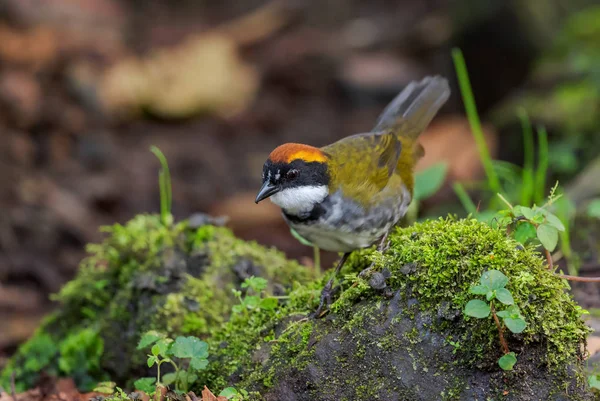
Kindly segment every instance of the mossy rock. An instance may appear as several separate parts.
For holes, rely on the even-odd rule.
[[[20,348],[0,377],[0,384],[8,388],[10,374],[15,373],[18,391],[33,387],[42,371],[55,375],[73,377],[80,389],[88,390],[101,380],[112,379],[124,385],[146,374],[144,352],[136,351],[136,345],[143,332],[155,329],[173,336],[183,334],[207,338],[227,320],[233,304],[237,302],[232,293],[248,276],[261,276],[269,280],[268,293],[279,295],[286,293],[294,283],[305,283],[314,278],[311,270],[294,262],[286,260],[282,253],[237,239],[226,228],[208,225],[212,219],[200,216],[201,226],[193,226],[187,221],[174,225],[163,225],[158,215],[139,215],[125,225],[115,225],[105,229],[109,235],[103,243],[89,246],[90,256],[82,262],[78,276],[66,285],[54,298],[59,304],[58,310],[46,319],[35,335]]]
[[[546,268],[543,258],[532,248],[524,248],[500,230],[473,220],[457,220],[449,218],[426,222],[398,230],[390,235],[391,247],[383,255],[371,249],[354,254],[344,269],[343,290],[325,318],[312,320],[306,314],[315,309],[324,280],[290,292],[288,303],[273,311],[261,311],[247,315],[237,314],[210,338],[211,364],[198,383],[217,389],[230,384],[250,391],[253,400],[402,400],[592,400],[583,372],[584,346],[589,330],[581,319],[583,311],[569,295],[567,282],[558,278]],[[468,292],[471,285],[477,284],[482,272],[495,268],[510,278],[507,285],[527,322],[527,328],[520,334],[505,333],[510,349],[517,354],[519,360],[512,371],[502,371],[497,362],[502,353],[496,327],[491,319],[467,319],[462,312],[467,302],[476,297]],[[357,273],[372,263],[375,267],[370,283],[357,277]]]
[[[32,386],[40,370],[75,377],[80,386],[89,386],[100,379],[111,379],[123,385],[147,374],[143,352],[134,349],[141,333],[152,328],[173,336],[181,334],[201,336],[209,345],[210,363],[195,383],[196,391],[206,386],[217,392],[229,384],[250,391],[250,400],[407,400],[591,400],[583,374],[584,344],[589,330],[580,318],[584,312],[568,294],[568,284],[546,269],[543,257],[532,248],[520,246],[501,230],[473,220],[439,219],[396,230],[390,236],[390,248],[383,254],[371,249],[353,253],[342,272],[340,290],[326,317],[314,320],[307,316],[316,309],[326,277],[313,280],[309,269],[285,260],[280,253],[235,239],[226,229],[212,226],[191,227],[187,222],[164,227],[157,216],[140,216],[124,226],[113,226],[105,243],[91,247],[92,256],[84,262],[79,276],[56,296],[61,305],[31,340],[22,347],[3,374],[4,383],[14,371],[21,388]],[[510,348],[519,358],[513,371],[503,372],[496,363],[501,354],[497,329],[491,319],[468,319],[462,313],[467,302],[475,297],[468,290],[489,269],[498,269],[510,279],[507,285],[528,324],[522,334],[505,333]],[[278,307],[272,310],[245,310],[231,314],[232,292],[249,275],[263,276],[270,281],[270,293],[281,295]],[[372,275],[365,280],[358,277],[358,273],[373,263]]]

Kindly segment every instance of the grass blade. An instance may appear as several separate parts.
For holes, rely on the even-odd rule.
[[[537,131],[538,133],[538,165],[535,174],[535,202],[538,204],[542,204],[544,200],[545,187],[546,183],[546,178],[549,165],[548,135],[545,127],[538,127]]]
[[[499,179],[493,167],[491,157],[485,139],[478,114],[464,58],[460,49],[454,48],[452,51],[452,55],[462,96],[468,120],[476,143],[480,158],[484,168],[487,177],[489,188],[495,193],[502,193]]]
[[[532,127],[529,118],[524,110],[519,110],[519,119],[520,117],[523,132],[524,150],[524,164],[522,172],[522,184],[520,200],[520,204],[526,206],[531,206],[532,204],[535,189],[534,178],[534,144]],[[543,191],[542,193],[542,200],[543,198]]]
[[[453,185],[453,188],[456,194],[464,208],[468,213],[473,215],[477,214],[477,208],[466,191],[463,185],[459,182],[455,182]]]
[[[172,191],[169,167],[165,155],[155,146],[151,146],[150,150],[158,159],[161,165],[161,169],[159,173],[160,206],[161,214],[161,219],[164,224],[169,224],[172,204]]]

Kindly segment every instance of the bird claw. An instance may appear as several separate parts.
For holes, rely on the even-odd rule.
[[[332,280],[330,280],[323,289],[321,293],[320,301],[319,305],[317,309],[310,317],[314,319],[319,318],[324,314],[323,308],[326,304],[327,308],[330,306],[332,297]]]
[[[374,265],[375,264],[371,264],[370,266],[364,269],[359,273],[358,277],[362,279],[364,279],[372,272]]]

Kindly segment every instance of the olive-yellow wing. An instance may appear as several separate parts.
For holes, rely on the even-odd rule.
[[[364,203],[368,203],[369,198],[385,188],[391,176],[395,174],[400,176],[412,193],[413,183],[413,171],[414,165],[423,152],[422,148],[416,140],[451,94],[447,80],[438,76],[425,78],[418,82],[412,82],[398,95],[392,101],[381,114],[372,132],[349,136],[321,149],[329,156],[331,180],[330,188],[341,188],[344,194]]]

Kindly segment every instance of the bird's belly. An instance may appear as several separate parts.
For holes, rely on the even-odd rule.
[[[298,232],[301,236],[320,248],[324,250],[339,252],[349,252],[357,249],[369,247],[390,230],[405,214],[411,197],[409,192],[403,186],[401,195],[389,199],[381,205],[367,209],[352,201],[345,198],[339,193],[332,194],[322,206],[326,211],[318,219],[311,221],[294,221],[288,220],[288,224]]]
[[[337,252],[350,252],[357,249],[369,247],[387,232],[391,228],[392,224],[386,225],[382,227],[375,227],[369,230],[359,231],[349,231],[335,228],[327,224],[316,223],[311,225],[295,224],[290,224],[301,236],[320,248],[320,249]]]

